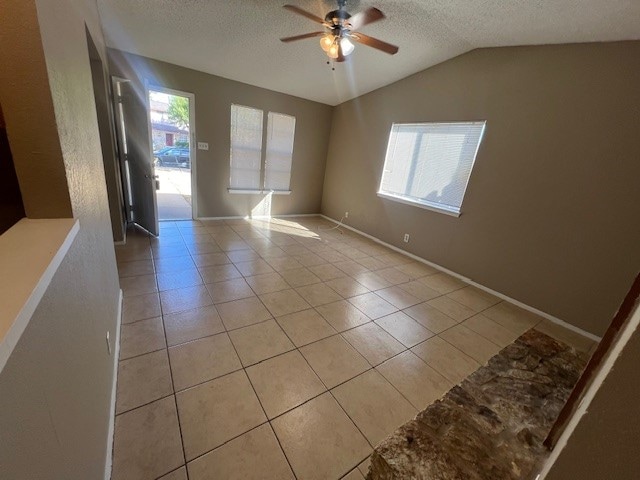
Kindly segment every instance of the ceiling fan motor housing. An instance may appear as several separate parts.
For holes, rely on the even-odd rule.
[[[340,36],[342,32],[348,28],[346,25],[347,21],[351,16],[349,13],[341,9],[340,9],[329,12],[325,17],[325,21],[330,25],[332,25],[331,29],[333,34],[337,36]]]

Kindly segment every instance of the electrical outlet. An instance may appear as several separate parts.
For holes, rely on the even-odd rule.
[[[108,330],[106,333],[106,339],[108,354],[111,355],[111,348],[110,337],[110,333]]]
[[[347,218],[348,218],[349,214],[348,210],[346,213],[345,211],[344,217]]]
[[[403,241],[406,243],[408,243],[410,238],[410,235],[407,233],[405,234],[404,235]]]
[[[198,150],[209,150],[209,144],[205,142],[198,142]]]

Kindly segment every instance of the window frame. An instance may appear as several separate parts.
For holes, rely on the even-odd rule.
[[[432,211],[459,218],[462,213],[462,208],[477,156],[485,134],[487,121],[485,120],[475,120],[473,121],[433,122],[393,122],[389,131],[389,135],[382,168],[379,185],[377,192],[378,197],[400,203]],[[412,127],[430,125],[444,126],[451,125],[460,125],[462,124],[471,125],[482,124],[482,129],[474,152],[470,170],[464,186],[459,208],[451,207],[445,204],[398,195],[382,189],[383,180],[389,154],[392,147],[392,135],[395,127],[402,126]]]

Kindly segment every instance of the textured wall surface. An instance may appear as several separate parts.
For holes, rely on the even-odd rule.
[[[350,225],[452,270],[493,289],[598,335],[605,331],[640,266],[640,190],[636,184],[640,174],[640,136],[638,132],[640,101],[640,42],[503,48],[476,50],[344,104],[334,110],[323,197],[322,212],[338,220],[348,210]],[[377,197],[391,122],[465,121],[486,119],[487,125],[459,219]],[[409,245],[402,242],[404,232],[412,235]]]
[[[209,151],[198,150],[196,156],[198,216],[203,217],[234,216],[245,216],[254,211],[258,214],[267,214],[269,210],[264,210],[265,195],[229,194],[230,108],[233,103],[296,116],[296,126],[291,183],[292,194],[288,196],[278,195],[272,197],[270,214],[288,214],[319,213],[320,207],[332,108],[328,106],[177,66],[109,49],[111,73],[135,81],[139,94],[144,95],[144,82],[195,94],[197,141],[209,143]],[[149,151],[148,140],[146,136],[140,150]]]
[[[66,194],[76,218],[80,220],[80,231],[8,362],[0,377],[0,479],[101,479],[104,475],[113,373],[113,357],[108,354],[105,339],[106,331],[115,339],[119,289],[100,146],[85,29],[85,22],[104,59],[104,46],[94,0],[37,0],[37,11],[33,8],[29,20],[33,27],[22,31],[12,42],[31,42],[31,35],[41,33],[47,70],[37,68],[30,72],[32,79],[24,85],[5,85],[9,92],[14,88],[35,98],[48,98],[54,109],[57,124],[58,162],[66,177]],[[24,135],[38,135],[41,127],[46,130],[50,120],[45,115],[32,117],[31,130]],[[42,56],[42,50],[35,49],[30,54]],[[24,60],[37,66],[40,62]],[[33,4],[33,0],[28,0],[22,4]]]
[[[106,62],[104,63],[88,32],[87,37],[91,68],[93,87],[104,169],[112,228],[114,241],[123,241],[126,227],[119,161],[116,154],[114,125],[112,121],[113,109],[108,84],[110,78],[106,70]]]

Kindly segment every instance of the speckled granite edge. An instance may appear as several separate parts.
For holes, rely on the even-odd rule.
[[[547,453],[542,444],[586,364],[586,359],[572,348],[536,330],[530,330],[493,357],[482,367],[376,446],[371,457],[371,464],[367,479],[374,480],[407,479],[444,480],[512,480],[528,478],[533,468]]]

